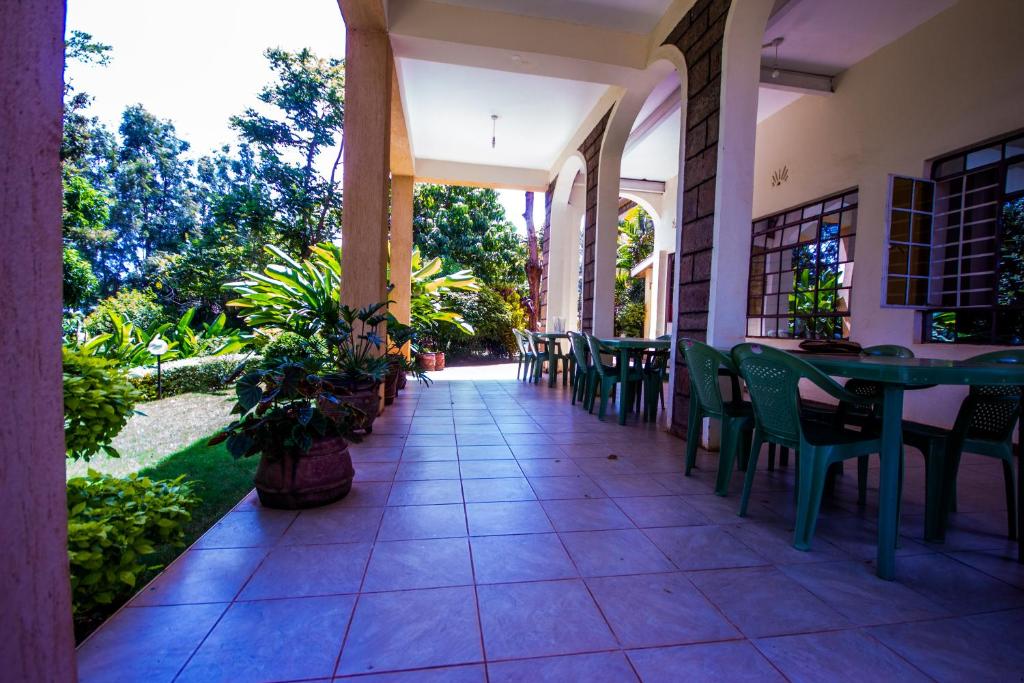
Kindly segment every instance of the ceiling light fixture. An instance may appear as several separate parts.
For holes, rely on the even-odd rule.
[[[492,131],[491,146],[493,150],[496,146],[496,123],[499,117],[496,113],[491,115],[492,125]]]
[[[774,57],[773,69],[771,73],[771,79],[777,79],[780,75],[780,70],[778,66],[778,62],[779,58],[778,53],[779,46],[784,42],[784,38],[780,36],[763,45],[762,44],[762,49],[770,48],[774,48],[775,52]]]

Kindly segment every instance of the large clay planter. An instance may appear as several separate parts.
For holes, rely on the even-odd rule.
[[[397,388],[399,392],[405,389],[407,384],[407,376],[404,371],[399,373],[397,384]]]
[[[394,403],[398,392],[399,378],[403,374],[398,367],[393,367],[386,377],[384,385],[384,399],[385,405],[390,405]]]
[[[355,472],[348,449],[348,444],[343,437],[316,440],[307,453],[298,455],[287,453],[274,455],[262,454],[254,480],[260,502],[266,507],[284,509],[298,509],[325,505],[343,498],[351,489]]]
[[[417,355],[418,362],[421,368],[426,371],[435,371],[436,359],[437,354],[430,352],[422,352]]]
[[[381,409],[380,402],[379,383],[350,394],[335,395],[339,403],[352,405],[363,414],[353,428],[358,430],[362,430],[367,434],[372,433],[372,426],[375,419],[379,414]],[[320,410],[330,417],[336,406],[328,402],[324,401],[319,404]]]
[[[445,369],[445,354],[442,352],[437,352],[435,355],[435,371],[441,371]]]

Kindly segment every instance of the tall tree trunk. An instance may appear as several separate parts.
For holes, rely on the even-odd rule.
[[[528,253],[525,269],[529,290],[529,299],[527,303],[530,330],[538,330],[538,318],[541,307],[541,279],[543,270],[542,253],[539,248],[538,239],[534,223],[534,192],[526,192],[524,217],[527,231]]]

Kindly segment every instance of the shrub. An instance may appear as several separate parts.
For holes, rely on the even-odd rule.
[[[163,396],[167,397],[188,392],[207,392],[221,389],[259,361],[259,357],[243,354],[230,354],[219,356],[205,356],[162,363],[161,374]],[[127,378],[141,394],[141,400],[155,400],[157,396],[157,373],[154,367],[146,367],[132,369]]]
[[[184,527],[191,517],[190,510],[198,503],[189,484],[183,482],[183,476],[173,480],[153,480],[133,474],[126,478],[120,478],[90,470],[86,476],[73,478],[67,481],[68,529],[68,545],[74,614],[78,618],[86,617],[133,590],[140,575],[149,568],[143,560],[161,545],[183,546]]]
[[[631,337],[644,337],[645,303],[629,302],[619,308],[616,314],[615,322],[616,334]]]
[[[156,300],[155,294],[148,290],[122,289],[116,294],[101,301],[84,321],[84,329],[90,337],[114,331],[108,311],[112,311],[126,323],[129,323],[140,329],[149,330],[162,323],[169,321],[162,307]]]
[[[64,348],[63,355],[64,410],[66,451],[70,458],[87,460],[101,450],[114,457],[119,456],[110,443],[126,424],[140,395],[128,380],[124,372],[116,368],[113,362]]]
[[[65,245],[63,249],[63,300],[65,309],[77,309],[87,303],[94,295],[99,286],[98,281],[88,260],[84,258],[78,250],[73,247]]]
[[[454,329],[446,329],[438,334],[441,350],[455,357],[470,355],[486,355],[500,357],[505,357],[516,352],[517,348],[514,336],[512,332],[515,314],[508,302],[492,289],[484,286],[479,292],[450,292],[443,297],[444,305],[459,314],[474,330],[473,335],[466,335]]]
[[[315,360],[326,361],[324,350],[321,344],[312,339],[307,339],[293,332],[285,331],[275,336],[266,344],[262,350],[263,359],[262,364],[265,368],[272,368],[288,362],[296,362],[301,363],[312,357]]]

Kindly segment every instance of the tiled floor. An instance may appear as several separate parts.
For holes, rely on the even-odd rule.
[[[855,476],[842,477],[836,496],[826,501],[812,552],[791,548],[793,467],[759,474],[749,517],[737,518],[739,476],[726,499],[712,494],[715,457],[704,453],[694,477],[682,477],[683,442],[646,425],[602,422],[569,403],[565,391],[455,370],[441,376],[471,378],[412,388],[376,423],[374,435],[352,448],[358,479],[350,496],[334,506],[299,513],[265,510],[250,496],[79,648],[81,681],[281,681],[347,679],[369,682],[789,680],[796,681],[1024,681],[1024,567],[1011,560],[1016,547],[1005,539],[1005,507],[998,463],[967,457],[960,478],[960,511],[945,545],[922,542],[923,481],[920,456],[908,452],[902,540],[895,583],[880,581],[873,573],[876,489],[863,509],[856,505]]]

